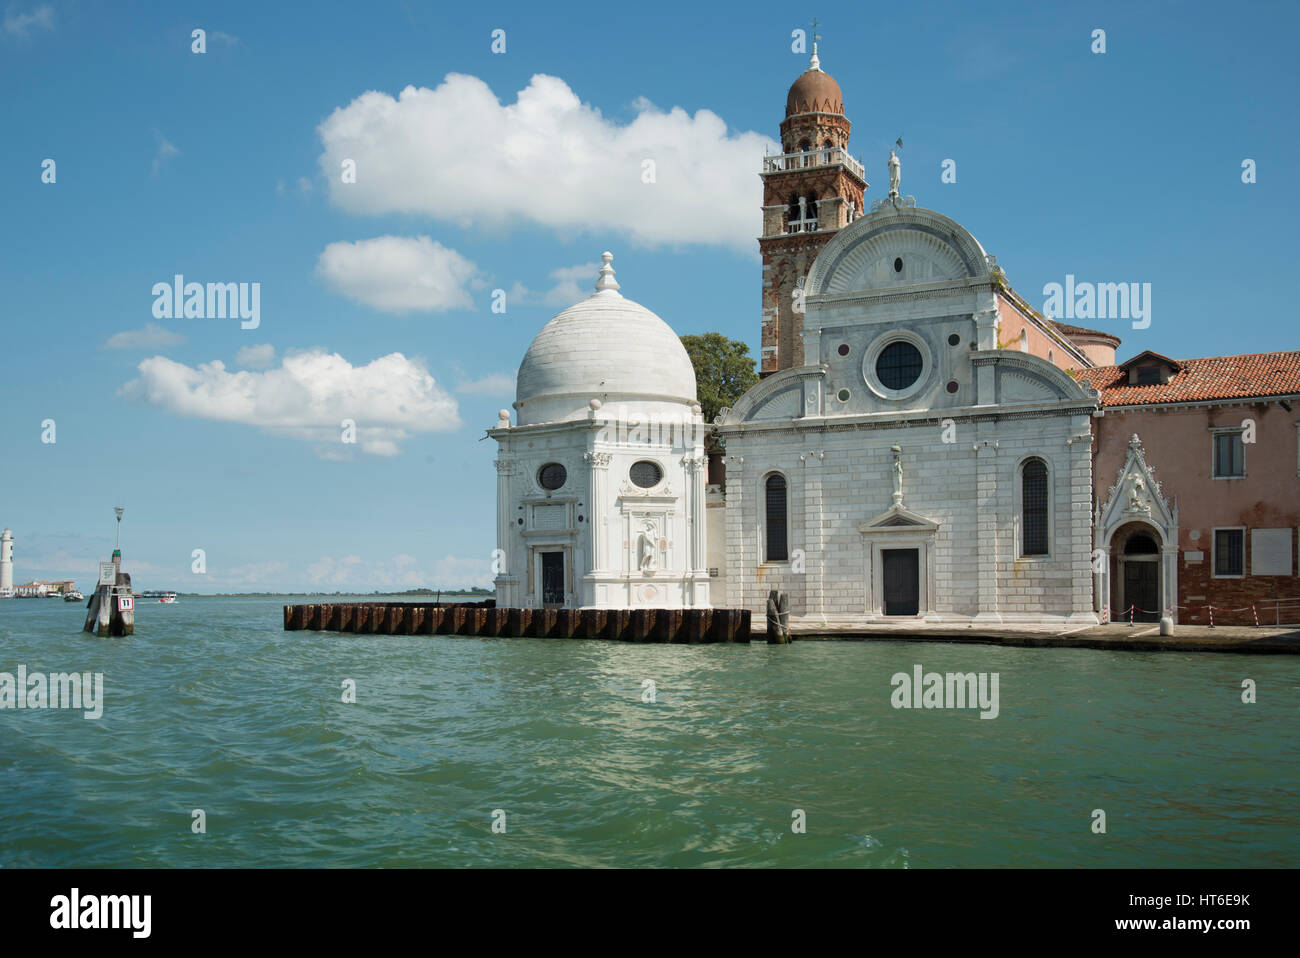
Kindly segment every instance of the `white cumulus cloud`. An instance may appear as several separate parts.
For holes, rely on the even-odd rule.
[[[552,270],[550,274],[555,283],[544,296],[544,302],[548,305],[566,308],[590,296],[601,265],[591,262]]]
[[[557,77],[535,74],[513,103],[502,103],[482,79],[453,72],[436,89],[408,86],[397,96],[370,90],[334,112],[317,128],[324,148],[319,161],[334,205],[356,214],[415,213],[463,225],[501,225],[523,220],[561,231],[617,232],[649,245],[689,243],[717,245],[753,252],[756,224],[756,174],[763,154],[779,145],[757,132],[729,133],[724,120],[710,111],[662,110],[643,98],[634,104],[635,117],[626,124],[607,119]],[[356,183],[343,183],[338,173],[345,158],[356,161]],[[474,131],[470,138],[452,131]]]
[[[436,382],[421,362],[396,352],[356,367],[338,354],[315,350],[285,355],[280,366],[263,372],[227,370],[220,360],[191,367],[157,355],[138,364],[139,377],[121,387],[119,394],[163,408],[177,415],[252,425],[273,434],[351,449],[354,445],[371,455],[394,456],[399,450],[398,444],[415,432],[456,430],[461,424],[456,400]],[[356,423],[356,444],[342,442],[344,419]]]
[[[106,349],[158,349],[181,344],[185,342],[184,336],[153,323],[147,323],[142,329],[122,331],[114,334],[102,345]]]
[[[463,394],[485,396],[513,396],[516,386],[516,376],[506,373],[492,373],[478,379],[462,381],[456,386],[456,391]]]
[[[258,344],[240,348],[236,355],[236,362],[239,366],[250,369],[264,369],[268,367],[274,362],[275,350],[271,344]]]
[[[412,237],[382,236],[373,239],[330,243],[319,256],[317,272],[330,288],[355,302],[389,313],[431,312],[456,308],[472,308],[473,300],[466,286],[476,271],[474,264],[458,253],[425,236]]]

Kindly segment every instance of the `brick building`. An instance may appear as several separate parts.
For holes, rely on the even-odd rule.
[[[1300,621],[1300,542],[1300,409],[1300,350],[1178,360],[1147,351],[1122,363],[1083,370],[1079,380],[1099,390],[1105,415],[1095,421],[1095,546],[1099,554],[1095,584],[1098,608],[1119,618],[1132,605],[1135,619],[1156,619],[1162,610],[1182,622],[1208,624],[1212,605],[1216,623],[1244,624]]]

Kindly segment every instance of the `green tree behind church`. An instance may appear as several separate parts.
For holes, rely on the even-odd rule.
[[[746,343],[729,339],[719,333],[713,332],[702,335],[689,335],[680,337],[693,365],[697,383],[697,396],[702,408],[705,422],[711,424],[721,409],[732,405],[747,390],[760,380]]]

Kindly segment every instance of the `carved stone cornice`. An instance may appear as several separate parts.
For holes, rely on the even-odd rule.
[[[618,494],[620,498],[629,499],[651,499],[676,500],[676,494],[668,481],[664,481],[654,487],[644,488],[636,485],[628,479],[624,479],[619,486]]]

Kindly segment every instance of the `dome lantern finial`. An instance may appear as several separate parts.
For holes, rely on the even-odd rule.
[[[599,276],[594,287],[598,293],[608,291],[616,293],[621,287],[614,277],[615,270],[610,266],[614,255],[607,250],[602,255],[603,264],[599,271]]]
[[[818,42],[822,36],[816,32],[818,25],[818,20],[814,17],[812,22],[813,32],[813,43],[809,69],[812,70],[820,71],[820,63],[818,55]]]

